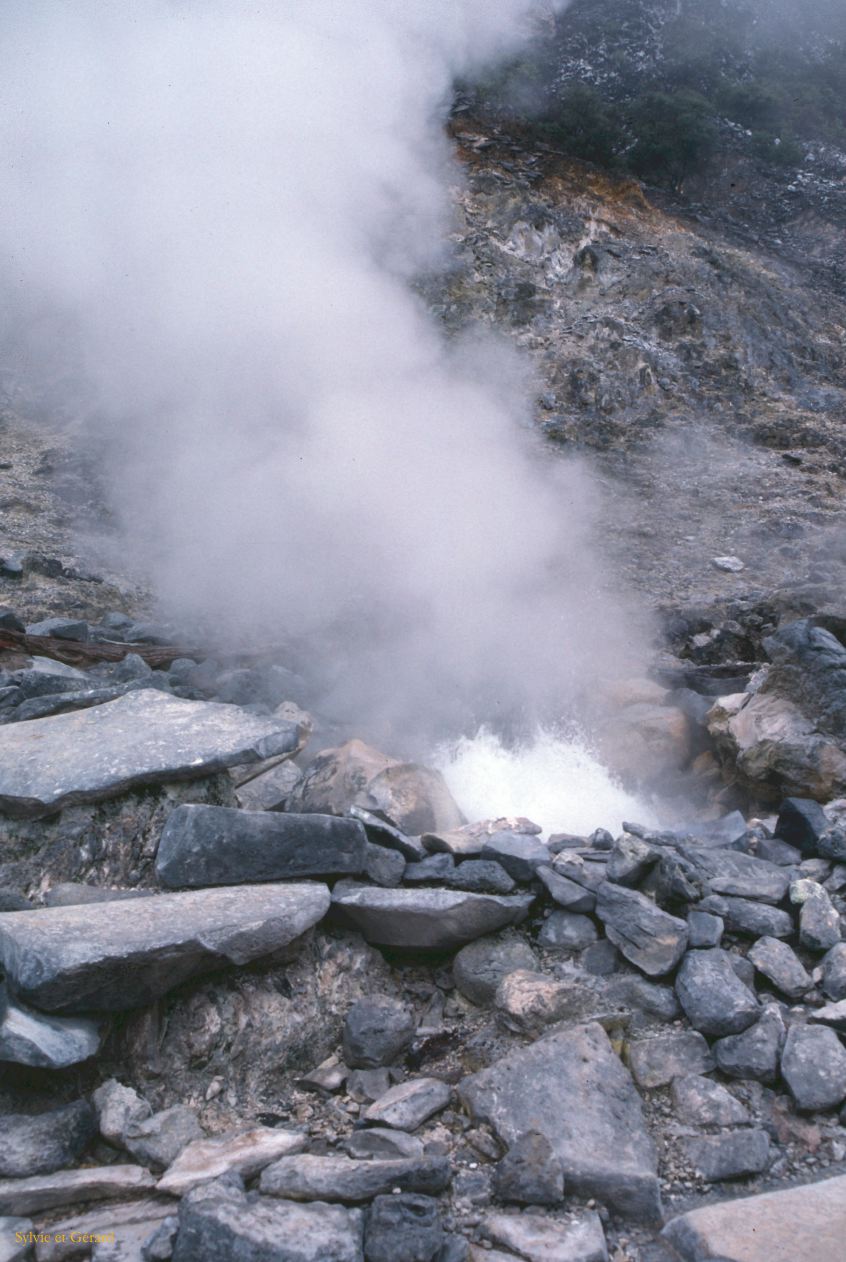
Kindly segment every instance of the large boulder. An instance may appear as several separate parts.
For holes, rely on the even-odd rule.
[[[650,1222],[660,1219],[660,1199],[654,1146],[645,1126],[639,1096],[629,1074],[616,1055],[603,1028],[595,1023],[557,1030],[526,1047],[517,1050],[459,1084],[459,1096],[473,1119],[489,1123],[509,1149],[530,1131],[544,1134],[561,1163],[567,1189],[579,1196],[596,1197],[624,1216]]]
[[[60,907],[0,916],[0,956],[11,990],[26,1002],[57,1013],[110,1012],[147,1004],[191,977],[231,964],[242,965],[283,949],[321,919],[329,907],[329,890],[321,883],[245,886],[162,895],[133,901],[130,915],[125,902],[101,903],[95,917],[87,906]]]
[[[358,740],[353,740],[337,748],[323,751],[316,756],[287,800],[287,809],[292,812],[344,815],[354,807],[383,813],[402,832],[412,835],[457,829],[465,822],[440,773],[414,764],[404,764],[381,753]]]
[[[178,699],[153,690],[142,690],[89,709],[0,727],[0,810],[12,816],[33,817],[49,815],[70,804],[106,799],[134,786],[198,778],[234,765],[255,761],[296,749],[299,737],[296,725],[283,719],[258,717],[233,706]]]

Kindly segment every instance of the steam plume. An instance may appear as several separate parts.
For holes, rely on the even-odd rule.
[[[236,0],[7,1],[3,15],[5,58],[0,119],[5,197],[0,215],[2,282],[11,320],[28,328],[27,363],[46,378],[58,351],[72,356],[109,465],[112,497],[132,559],[150,573],[166,613],[216,626],[222,640],[249,633],[257,641],[289,635],[308,645],[314,684],[329,714],[403,724],[410,733],[541,709],[564,714],[587,679],[628,668],[633,652],[632,620],[605,590],[589,540],[595,502],[588,475],[572,463],[542,461],[527,440],[526,370],[503,347],[478,338],[447,343],[408,283],[441,263],[450,225],[449,184],[460,179],[441,128],[453,78],[518,46],[531,0],[366,0],[287,0],[277,3]]]

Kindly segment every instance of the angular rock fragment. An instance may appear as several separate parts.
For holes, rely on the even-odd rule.
[[[813,987],[813,981],[794,952],[786,943],[770,937],[761,937],[749,951],[748,956],[757,970],[765,976],[775,987],[792,1000],[798,1000]]]
[[[340,920],[361,932],[367,941],[377,945],[419,950],[446,951],[524,919],[532,902],[532,895],[499,896],[474,894],[440,889],[388,889],[339,883],[332,895],[333,910]]]
[[[300,780],[302,773],[295,763],[287,759],[236,786],[235,795],[239,808],[248,811],[265,811],[278,812],[284,809],[288,799]]]
[[[554,1032],[512,1053],[488,1068],[463,1080],[458,1089],[463,1103],[474,1119],[489,1123],[509,1148],[530,1130],[544,1135],[560,1160],[568,1189],[578,1195],[595,1196],[620,1213],[640,1221],[655,1221],[661,1214],[655,1150],[645,1127],[639,1096],[629,1075],[614,1052],[604,1030],[595,1023]]]
[[[39,818],[71,804],[106,799],[134,786],[207,776],[234,764],[254,761],[297,748],[297,727],[283,720],[257,717],[233,706],[177,699],[153,690],[142,690],[87,710],[0,727],[0,810],[14,816]]]
[[[817,854],[817,844],[821,835],[827,831],[830,825],[823,809],[818,802],[811,798],[786,798],[781,805],[774,833],[775,837],[799,850],[804,856],[813,856]]]
[[[681,853],[688,862],[692,864],[706,885],[709,893],[727,896],[755,900],[775,906],[782,902],[787,892],[790,881],[790,872],[776,865],[738,851],[721,849],[713,850],[684,845],[679,847]]]
[[[449,888],[464,890],[480,893],[509,894],[515,890],[516,882],[499,862],[483,859],[469,859],[456,866],[445,878],[445,882]]]
[[[552,857],[547,847],[534,836],[503,831],[487,838],[481,852],[481,858],[498,862],[514,880],[526,882],[530,881],[539,867],[551,865]]]
[[[345,1064],[352,1068],[371,1068],[392,1064],[414,1038],[415,1022],[411,1011],[399,1001],[387,996],[375,996],[358,1000],[348,1011],[343,1025],[343,1054]]]
[[[302,1151],[308,1138],[299,1132],[270,1127],[258,1126],[234,1134],[208,1139],[196,1140],[185,1146],[159,1180],[157,1191],[180,1197],[192,1188],[220,1177],[225,1174],[236,1174],[245,1179],[252,1178],[273,1161]]]
[[[778,1076],[779,1063],[785,1040],[785,1026],[779,1010],[776,1006],[766,1007],[755,1024],[739,1034],[722,1038],[715,1042],[713,1049],[719,1069],[727,1076],[744,1080],[751,1079],[767,1083],[774,1083]]]
[[[831,948],[826,954],[822,962],[823,973],[822,990],[829,999],[836,1001],[846,998],[846,943],[840,943]]]
[[[451,1097],[451,1089],[448,1084],[436,1078],[428,1077],[407,1080],[392,1088],[371,1105],[363,1114],[363,1120],[372,1124],[412,1132],[432,1116],[446,1107]]]
[[[605,924],[607,936],[628,960],[650,977],[661,976],[671,971],[685,953],[688,937],[688,928],[685,922],[663,911],[642,894],[604,881],[597,890],[596,914]]]
[[[562,1220],[527,1214],[514,1215],[500,1214],[490,1215],[483,1220],[481,1229],[484,1236],[530,1262],[609,1262],[604,1231],[598,1214],[588,1210],[577,1217]]]
[[[162,1170],[170,1165],[188,1144],[201,1138],[203,1134],[194,1110],[184,1105],[176,1105],[147,1117],[129,1121],[122,1134],[122,1145],[138,1162],[156,1170]]]
[[[537,959],[528,944],[520,938],[502,940],[483,938],[464,946],[455,956],[453,962],[453,974],[457,988],[463,996],[479,1006],[488,1006],[494,1002],[497,989],[502,979],[510,973],[519,969],[533,970],[537,965]]]
[[[630,1045],[628,1052],[628,1063],[634,1080],[641,1089],[652,1089],[670,1084],[676,1077],[696,1074],[704,1074],[714,1068],[714,1060],[707,1043],[701,1034],[695,1031],[684,1031],[641,1040]]]
[[[539,867],[536,874],[555,903],[566,910],[575,913],[588,913],[594,910],[596,903],[596,896],[593,892],[550,867]]]
[[[88,1060],[98,1052],[103,1038],[101,1023],[81,1017],[51,1017],[10,1001],[0,1021],[0,1062],[11,1062],[37,1068],[62,1069]]]
[[[709,1182],[732,1179],[760,1173],[766,1168],[769,1158],[770,1141],[766,1132],[759,1129],[744,1129],[717,1136],[706,1136],[687,1138],[682,1141],[682,1146],[692,1165]]]
[[[129,915],[123,902],[101,904],[95,917],[87,907],[46,909],[0,916],[0,955],[11,988],[24,1000],[52,1012],[114,1011],[147,1004],[191,977],[228,965],[243,965],[288,945],[323,917],[329,906],[329,890],[320,883],[244,886],[163,895],[134,901]]]
[[[564,1190],[564,1175],[562,1165],[546,1136],[538,1132],[526,1132],[516,1142],[497,1166],[494,1177],[494,1193],[502,1201],[526,1205],[557,1205],[562,1201]]]
[[[824,1026],[791,1026],[788,1032],[781,1061],[781,1072],[799,1109],[805,1111],[833,1109],[843,1103],[846,1098],[846,1050],[835,1032]]]
[[[84,1237],[106,1237],[95,1246],[94,1262],[148,1262],[148,1258],[141,1251],[144,1241],[169,1219],[175,1225],[176,1203],[168,1198],[145,1197],[124,1202],[103,1202],[92,1210],[55,1221],[51,1219],[46,1239],[38,1242],[35,1252],[36,1262],[65,1262],[70,1257],[79,1257],[72,1245],[84,1248]],[[154,1262],[156,1254],[149,1257],[149,1262]]]
[[[136,1165],[113,1165],[62,1171],[19,1179],[0,1180],[0,1213],[16,1213],[27,1214],[88,1201],[103,1200],[142,1195],[153,1190],[155,1180],[148,1170]]]
[[[705,1077],[688,1076],[674,1078],[671,1087],[671,1094],[675,1110],[680,1121],[694,1125],[719,1127],[741,1125],[749,1123],[750,1117],[746,1109],[725,1087]]]
[[[585,949],[598,940],[598,932],[592,920],[585,916],[561,910],[552,912],[545,921],[538,936],[538,944],[549,950],[562,951],[579,951]]]
[[[75,1162],[96,1132],[94,1111],[87,1101],[79,1100],[65,1106],[32,1116],[7,1114],[2,1120],[2,1143],[0,1147],[0,1178],[27,1178],[34,1175],[51,1173]]]
[[[738,1259],[742,1262],[841,1262],[846,1231],[846,1176],[802,1186],[708,1205],[675,1218],[668,1223],[662,1234],[685,1262],[699,1262],[702,1258]]]
[[[403,1131],[377,1127],[354,1131],[345,1144],[345,1149],[350,1156],[357,1159],[379,1158],[384,1159],[409,1158],[422,1158],[424,1154],[424,1144],[420,1139]]]
[[[322,1203],[303,1204],[266,1197],[251,1198],[228,1176],[193,1189],[180,1203],[179,1227],[172,1262],[341,1262],[363,1262],[363,1216],[361,1211]]]
[[[725,926],[724,922],[721,916],[704,911],[692,910],[688,913],[689,945],[691,949],[718,947],[721,942]]]
[[[156,859],[156,874],[160,884],[169,889],[179,889],[359,874],[365,870],[367,839],[363,825],[358,820],[318,814],[300,815],[248,811],[209,805],[183,804],[171,812],[162,831]]]
[[[541,973],[528,970],[517,970],[504,977],[496,991],[495,1002],[502,1024],[516,1032],[537,1034],[546,1026],[565,1019],[573,1020],[585,1017],[595,1005],[595,997],[592,991],[575,980],[558,980]]]
[[[839,914],[832,904],[827,892],[821,885],[816,885],[814,892],[801,904],[799,938],[802,945],[813,951],[828,951],[841,941],[842,934]]]
[[[825,1025],[841,1033],[846,1033],[846,999],[838,1002],[825,1005],[821,1008],[815,1009],[808,1014],[808,1020],[812,1023]]]
[[[344,1156],[317,1156],[301,1154],[280,1159],[263,1170],[259,1187],[263,1194],[298,1201],[331,1201],[352,1204],[370,1201],[374,1196],[390,1194],[393,1188],[436,1196],[448,1186],[451,1176],[449,1160],[440,1157],[357,1160]]]
[[[365,1257],[369,1262],[439,1262],[444,1238],[438,1203],[428,1196],[408,1194],[377,1196],[366,1215],[365,1232]]]
[[[705,1035],[720,1036],[740,1033],[754,1022],[760,1014],[760,1007],[756,998],[738,978],[732,965],[732,957],[720,948],[706,951],[692,951],[687,954],[679,970],[676,980],[676,994],[692,1026]]]
[[[152,1109],[149,1103],[140,1097],[134,1089],[121,1084],[114,1079],[110,1079],[105,1082],[93,1093],[92,1100],[97,1113],[98,1123],[101,1135],[108,1141],[120,1147],[124,1134],[130,1124],[147,1119],[152,1115]]]
[[[723,922],[726,929],[735,934],[757,938],[763,936],[767,936],[780,939],[790,937],[794,931],[794,924],[791,915],[782,909],[749,899],[716,895],[709,895],[698,905],[702,910],[706,910],[719,916]]]

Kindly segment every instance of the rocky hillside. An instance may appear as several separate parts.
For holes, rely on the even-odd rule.
[[[600,164],[567,153],[537,105],[464,85],[449,126],[465,177],[456,189],[448,268],[418,285],[450,335],[481,325],[513,340],[533,366],[535,435],[541,459],[580,461],[596,486],[606,561],[655,613],[656,641],[644,675],[584,698],[598,749],[631,789],[662,794],[664,824],[546,836],[529,817],[465,819],[439,773],[334,732],[311,706],[304,646],[211,653],[201,632],[162,626],[144,585],[102,541],[109,518],[98,489],[96,453],[80,447],[71,418],[42,415],[22,382],[3,372],[0,588],[0,1259],[155,1262],[842,1262],[846,1212],[846,523],[843,516],[846,298],[842,285],[843,165],[834,119],[823,135],[815,102],[790,121],[802,158],[781,166],[723,112],[704,166],[679,181],[636,180],[623,152]],[[661,0],[593,0],[547,26],[541,86],[587,85],[625,126],[643,94],[673,91],[692,5]],[[756,74],[793,7],[770,6],[767,29],[727,53],[723,28],[721,83],[696,79],[699,95]],[[796,40],[801,64],[828,65],[840,45],[821,0]],[[715,22],[725,5],[699,5]]]

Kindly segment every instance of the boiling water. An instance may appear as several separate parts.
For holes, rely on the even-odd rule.
[[[624,818],[651,826],[659,824],[653,805],[627,791],[597,759],[583,736],[540,729],[530,742],[508,747],[495,733],[483,728],[472,738],[465,737],[436,751],[434,761],[444,776],[455,799],[469,821],[516,815],[526,816],[543,828],[544,833],[567,832],[585,836],[600,826],[618,836]]]

